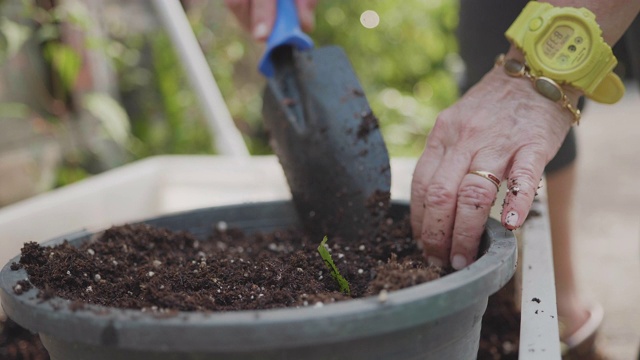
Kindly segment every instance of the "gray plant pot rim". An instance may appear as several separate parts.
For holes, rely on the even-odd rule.
[[[478,260],[463,269],[436,280],[389,293],[383,302],[378,295],[318,306],[251,311],[221,312],[176,312],[171,317],[147,311],[113,308],[89,304],[78,310],[70,310],[72,301],[56,297],[45,301],[37,298],[38,289],[33,288],[19,295],[14,294],[13,287],[17,281],[28,278],[25,270],[10,271],[10,263],[19,261],[19,255],[10,260],[0,272],[0,297],[5,313],[21,325],[33,331],[67,341],[95,345],[109,345],[127,349],[144,351],[170,349],[174,351],[206,352],[213,349],[235,351],[239,348],[249,351],[296,347],[310,344],[329,343],[396,331],[447,316],[491,295],[505,285],[515,272],[517,246],[514,235],[493,218],[486,223],[484,236],[491,239],[488,249]],[[44,245],[53,246],[67,240],[71,241],[93,233],[82,231],[48,240]],[[289,201],[254,203],[259,205],[291,206]],[[302,340],[297,333],[302,331],[311,335]],[[406,206],[406,202],[395,202],[400,206]]]

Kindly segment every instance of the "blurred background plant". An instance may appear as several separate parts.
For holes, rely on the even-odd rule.
[[[0,2],[0,64],[10,76],[17,71],[42,73],[32,79],[3,77],[0,84],[0,126],[8,119],[19,119],[28,124],[31,131],[61,143],[60,156],[55,166],[55,186],[64,185],[126,162],[158,154],[215,154],[207,126],[168,35],[164,30],[150,1],[100,0],[23,0]],[[457,2],[453,0],[359,1],[320,0],[317,12],[317,24],[312,36],[318,46],[337,44],[345,49],[361,81],[374,112],[380,120],[383,133],[392,156],[417,156],[439,111],[457,99],[456,81],[462,70],[454,34],[457,23]],[[226,103],[252,154],[270,154],[261,118],[261,93],[264,81],[255,69],[263,47],[253,42],[240,28],[221,1],[188,0],[182,2]],[[23,96],[16,96],[16,82]],[[0,153],[4,141],[0,132]],[[39,94],[34,103],[32,94]]]

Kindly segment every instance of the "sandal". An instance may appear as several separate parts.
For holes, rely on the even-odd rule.
[[[597,350],[596,345],[596,339],[598,331],[602,323],[604,314],[603,308],[599,305],[595,305],[590,310],[590,315],[586,323],[571,335],[563,340],[561,342],[562,360],[606,360],[606,357]]]

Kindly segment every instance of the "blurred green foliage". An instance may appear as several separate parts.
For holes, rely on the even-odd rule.
[[[131,118],[131,154],[137,159],[160,154],[214,154],[211,142],[211,137],[206,128],[205,121],[199,110],[194,93],[190,88],[183,70],[167,34],[161,32],[153,35],[147,34],[140,38],[130,39],[124,36],[122,51],[135,61],[118,63],[119,82],[124,85],[120,88],[121,98]],[[147,60],[141,60],[145,53]]]
[[[311,35],[317,46],[336,44],[344,48],[358,75],[371,105],[380,122],[385,140],[392,156],[418,156],[439,111],[453,103],[457,97],[456,77],[461,70],[454,33],[457,23],[458,4],[455,0],[355,1],[321,0],[316,11],[316,27]],[[93,94],[79,105],[103,121],[105,136],[110,136],[127,151],[130,160],[161,154],[215,154],[205,121],[170,40],[149,2],[110,1],[103,3],[106,9],[100,16],[107,37],[86,36],[86,49],[106,56],[113,64],[119,91],[114,100],[105,94]],[[264,45],[255,43],[239,26],[222,1],[191,0],[188,13],[191,23],[227,105],[252,154],[271,153],[261,117],[263,79],[256,69]],[[23,43],[33,38],[41,44],[42,54],[58,81],[56,98],[68,101],[84,59],[74,49],[61,41],[59,23],[64,22],[84,31],[92,25],[82,1],[67,0],[64,7],[48,12],[33,5],[35,0],[22,0],[26,21],[12,21],[0,15],[0,61],[15,54]],[[93,172],[87,164],[93,157],[75,153],[68,156],[59,176],[59,185],[79,179]],[[373,28],[369,20],[361,18],[366,11],[374,11],[380,20]],[[64,123],[56,114],[41,114],[55,126]],[[130,20],[138,17],[147,27]]]
[[[400,2],[374,0],[364,2],[320,1],[317,13],[317,27],[312,35],[318,44],[337,44],[344,48],[358,75],[374,111],[382,125],[383,134],[391,155],[416,155],[422,150],[426,135],[432,126],[439,111],[448,106],[457,98],[457,87],[454,74],[458,70],[457,45],[454,33],[457,23],[457,3],[452,1],[426,0],[407,0]],[[361,15],[368,10],[376,11],[380,23],[375,28],[366,28],[360,22]]]
[[[261,115],[262,99],[262,91],[264,84],[264,78],[257,72],[257,63],[262,53],[263,45],[255,42],[240,27],[235,19],[221,1],[194,1],[188,12],[190,21],[209,64],[213,75],[237,126],[244,136],[245,142],[251,154],[268,154],[272,152],[269,146]]]
[[[454,32],[458,21],[458,2],[451,0],[410,0],[395,2],[378,0],[356,1],[321,0],[316,12],[316,27],[311,35],[317,46],[336,44],[344,48],[357,73],[373,109],[380,121],[385,140],[392,156],[415,156],[422,150],[426,136],[431,128],[439,111],[453,103],[458,98],[456,78],[461,69]],[[239,27],[220,2],[196,2],[196,6],[189,14],[217,81],[234,118],[245,134],[252,153],[268,152],[260,113],[262,80],[255,69],[262,50]],[[367,29],[361,22],[361,15],[368,10],[374,10],[379,15],[379,26]]]

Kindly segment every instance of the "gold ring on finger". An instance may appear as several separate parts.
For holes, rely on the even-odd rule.
[[[492,173],[487,171],[478,170],[474,170],[469,172],[469,174],[473,174],[484,178],[488,180],[495,185],[497,190],[499,190],[500,185],[501,181],[497,176]]]

